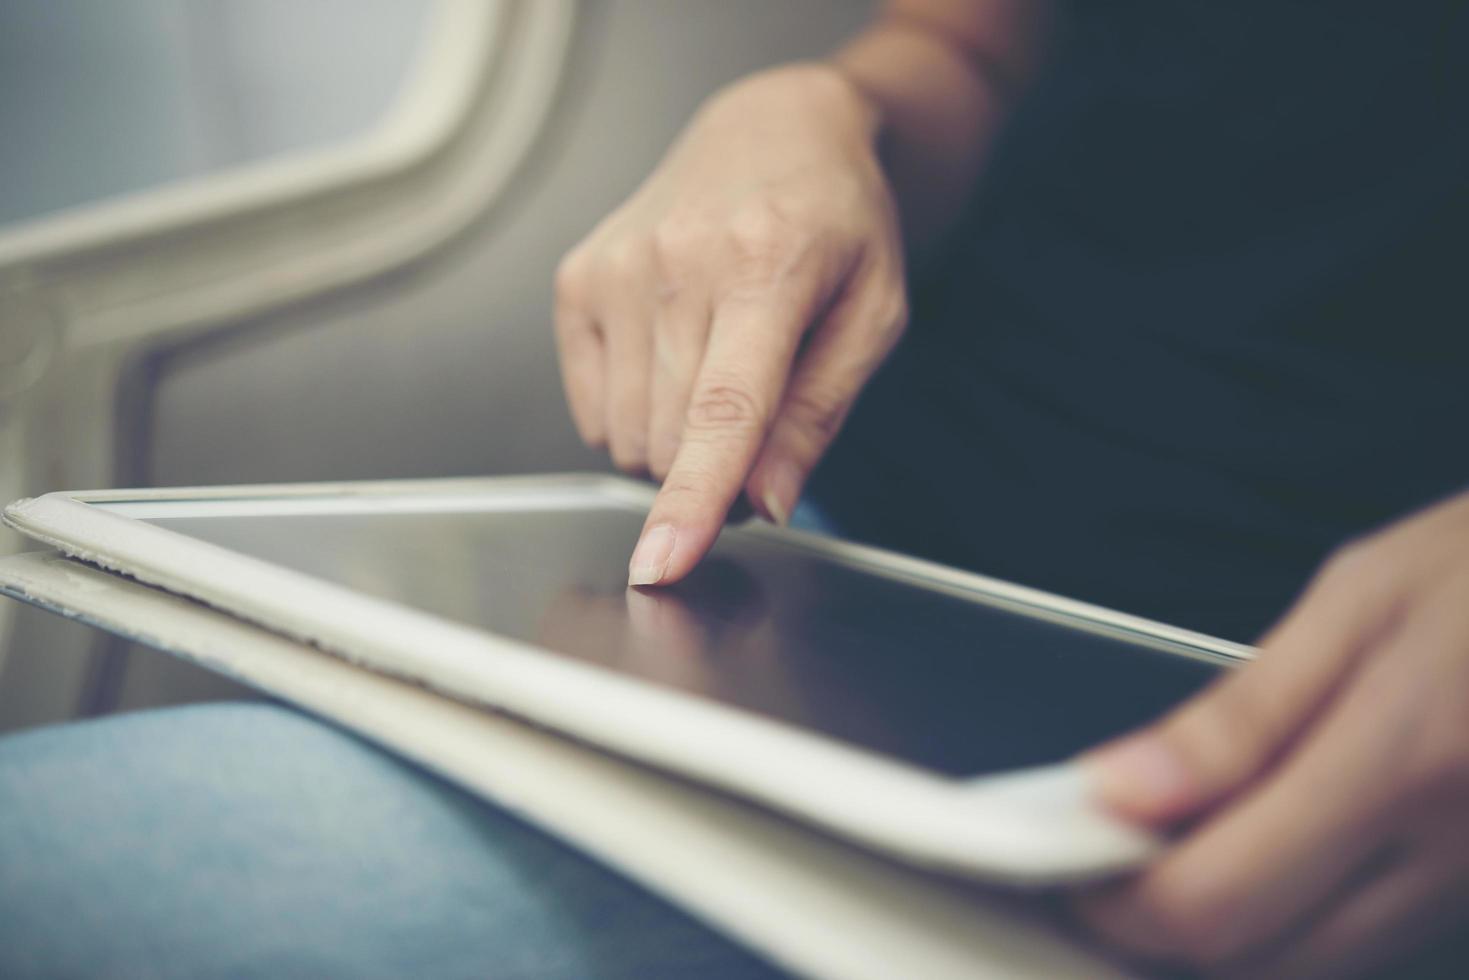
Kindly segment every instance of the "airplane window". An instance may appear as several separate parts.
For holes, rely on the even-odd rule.
[[[432,5],[413,0],[141,0],[121,5],[104,0],[61,4],[0,1],[0,118],[6,121],[0,161],[6,192],[0,196],[0,224],[16,223],[61,210],[228,169],[247,163],[340,142],[365,132],[386,113],[408,75]]]

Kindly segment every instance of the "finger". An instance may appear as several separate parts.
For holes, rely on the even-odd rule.
[[[630,249],[607,259],[607,277],[602,286],[607,355],[606,412],[609,446],[614,463],[625,472],[640,473],[646,470],[652,348],[653,292],[655,285],[650,266],[640,252]]]
[[[773,291],[758,300],[747,293],[727,298],[714,313],[705,357],[689,401],[680,448],[654,504],[630,563],[630,584],[641,585],[675,582],[688,573],[712,545],[760,447],[781,395],[799,337],[814,306],[812,295],[788,290]]]
[[[701,293],[682,283],[667,281],[661,289],[654,322],[650,420],[648,439],[649,470],[660,480],[666,477],[677,453],[687,407],[695,379],[705,354],[710,322],[708,303]]]
[[[1409,789],[1402,761],[1413,757],[1419,732],[1409,721],[1418,716],[1422,680],[1404,669],[1403,650],[1423,641],[1424,632],[1414,628],[1396,634],[1391,645],[1374,654],[1372,670],[1361,672],[1302,741],[1267,779],[1193,832],[1141,876],[1111,896],[1084,904],[1083,913],[1094,929],[1119,946],[1147,954],[1180,956],[1194,965],[1219,965],[1267,942],[1318,909],[1396,830]]]
[[[1407,953],[1424,948],[1465,918],[1469,894],[1459,877],[1464,869],[1432,860],[1428,855],[1414,854],[1335,905],[1299,935],[1273,953],[1232,965],[1225,975],[1242,978],[1347,978],[1373,975],[1399,961]],[[1425,971],[1416,969],[1398,975],[1425,977]],[[1459,972],[1465,965],[1460,959],[1450,967]],[[1445,971],[1441,976],[1462,975]]]
[[[811,336],[789,383],[780,408],[746,486],[746,495],[769,520],[783,525],[789,522],[807,479],[836,436],[862,388],[893,347],[906,324],[906,306],[901,276],[873,276],[864,277],[859,286],[837,302]]]
[[[1195,815],[1221,803],[1269,765],[1313,719],[1354,670],[1364,652],[1394,623],[1406,590],[1384,570],[1354,552],[1327,565],[1284,621],[1265,639],[1258,660],[1227,677],[1149,728],[1087,754],[1083,761],[1093,772],[1098,797],[1115,812],[1144,824],[1163,825]]]
[[[593,321],[583,313],[558,303],[554,319],[559,364],[563,385],[574,424],[582,441],[589,446],[600,447],[606,444],[604,368],[605,352],[602,338]]]

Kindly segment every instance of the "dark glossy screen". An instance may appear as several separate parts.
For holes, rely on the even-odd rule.
[[[629,511],[580,511],[224,517],[156,520],[161,526],[555,652],[820,732],[927,768],[962,777],[1057,760],[1147,720],[1206,683],[1218,669],[1211,664],[1032,618],[856,569],[791,546],[734,530],[725,532],[714,554],[685,582],[667,589],[628,590],[625,565],[642,521]]]

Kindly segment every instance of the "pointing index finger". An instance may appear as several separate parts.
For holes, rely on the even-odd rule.
[[[630,585],[664,584],[682,579],[710,549],[759,452],[780,399],[800,335],[805,327],[810,302],[793,302],[785,290],[759,303],[745,298],[727,299],[715,314],[705,359],[694,386],[685,421],[681,446],[651,510],[629,568]]]

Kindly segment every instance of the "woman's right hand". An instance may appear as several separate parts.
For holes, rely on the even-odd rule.
[[[878,113],[836,67],[813,63],[776,69],[744,80],[711,97],[647,181],[562,260],[556,280],[556,332],[564,382],[576,428],[588,445],[609,446],[614,463],[627,472],[648,472],[663,482],[630,564],[630,583],[644,585],[678,581],[707,553],[741,490],[758,510],[779,523],[789,518],[807,478],[839,429],[861,388],[896,342],[907,321],[903,252],[895,206],[875,149]]]

